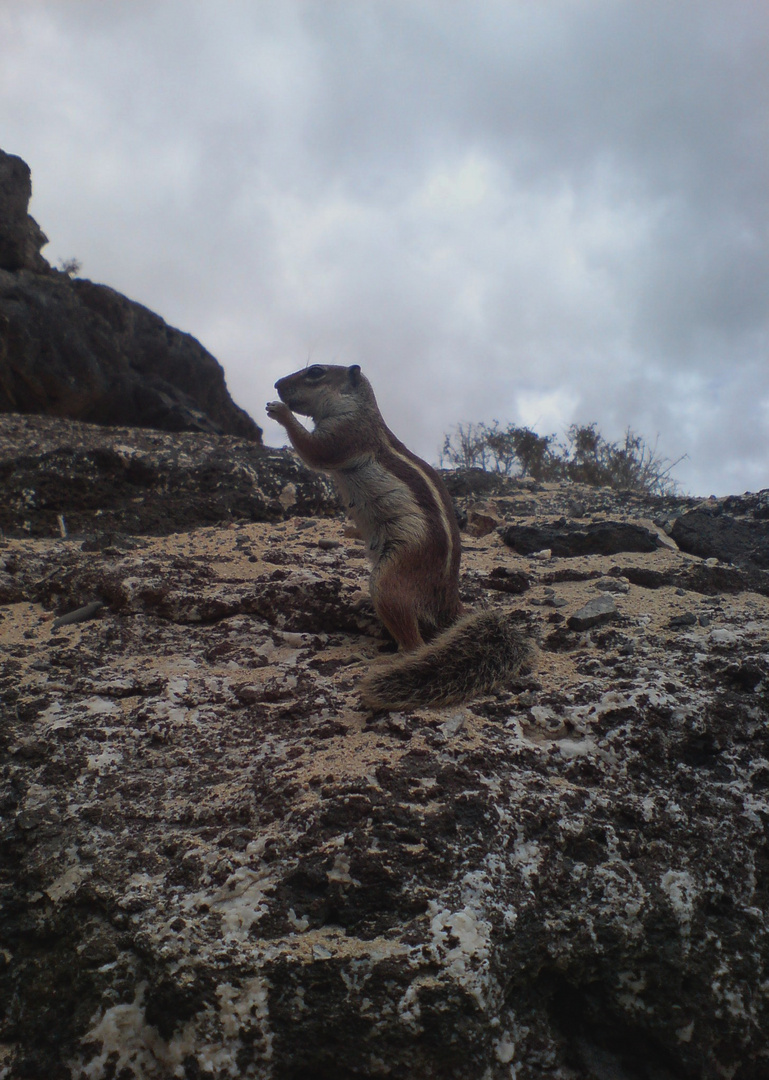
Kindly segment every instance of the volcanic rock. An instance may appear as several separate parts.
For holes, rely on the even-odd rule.
[[[592,598],[568,619],[568,625],[570,629],[580,631],[612,621],[618,613],[616,604],[612,596],[606,594]]]
[[[287,475],[282,458],[247,459],[239,440],[123,429],[101,448],[152,471],[154,449],[177,483],[210,461],[220,507],[241,505],[240,469],[254,468],[250,499],[270,489],[275,519],[210,518],[206,499],[191,496],[185,529],[158,536],[153,515],[137,516],[103,484],[68,536],[42,532],[43,514],[31,506],[33,529],[0,540],[0,808],[0,1074],[13,1078],[160,1080],[390,1077],[394,1080],[666,1080],[764,1077],[769,1043],[769,597],[751,586],[767,573],[709,566],[673,548],[537,559],[515,554],[495,532],[466,544],[460,585],[464,604],[502,609],[542,642],[538,672],[462,706],[375,714],[361,709],[356,686],[371,666],[388,662],[387,645],[367,603],[367,559],[339,517],[292,517],[306,470]],[[531,526],[577,498],[595,519],[638,526],[660,508],[579,487],[512,485],[494,504],[532,500]],[[85,455],[98,428],[30,417],[51,427],[14,427],[4,458],[40,460],[68,444]],[[612,579],[623,585],[611,624],[570,631],[567,621]],[[729,570],[729,592],[691,571]],[[100,531],[101,503],[115,514],[112,537]],[[71,467],[92,480],[89,462],[72,456]],[[227,472],[222,459],[234,451],[237,468]],[[555,584],[563,609],[547,606]],[[509,578],[515,594],[494,586]]]
[[[523,556],[547,549],[555,556],[568,557],[590,554],[613,554],[630,551],[654,551],[658,545],[657,537],[647,528],[636,524],[608,521],[596,522],[586,525],[575,525],[563,519],[547,525],[508,525],[501,527],[500,534],[504,543]]]
[[[171,431],[199,431],[233,435],[260,443],[262,430],[231,400],[219,362],[192,336],[168,326],[159,316],[110,288],[52,270],[38,250],[47,240],[27,211],[31,188],[29,169],[20,158],[0,152],[0,412],[36,413],[111,425],[131,425]]]
[[[0,269],[11,271],[27,269],[37,273],[50,272],[50,266],[40,253],[40,249],[48,242],[38,224],[27,212],[32,189],[30,169],[21,158],[0,151]]]
[[[254,521],[281,520],[288,514],[321,515],[337,512],[336,496],[329,478],[307,469],[287,450],[270,449],[243,439],[192,433],[176,434],[132,428],[107,427],[45,417],[0,415],[0,528],[7,536],[45,536],[102,537],[114,534],[164,535],[196,527],[242,520]]]
[[[714,558],[743,567],[769,570],[769,491],[715,501],[707,501],[676,519],[670,533],[680,549],[703,558]]]

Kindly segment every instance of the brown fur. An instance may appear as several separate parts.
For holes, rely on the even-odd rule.
[[[397,658],[388,667],[372,671],[363,680],[360,688],[362,704],[373,709],[401,709],[423,706],[445,706],[466,700],[470,697],[494,692],[515,673],[531,669],[535,655],[534,645],[521,632],[510,617],[495,611],[482,611],[463,618],[432,643]]]
[[[367,546],[372,565],[370,588],[373,605],[382,622],[406,654],[383,673],[370,675],[363,683],[363,700],[373,707],[405,707],[405,696],[394,688],[399,678],[411,687],[405,695],[415,704],[444,703],[491,689],[530,658],[530,646],[500,617],[487,612],[463,621],[431,645],[424,644],[455,623],[461,612],[458,588],[461,541],[451,498],[439,475],[400,442],[384,423],[370,384],[357,366],[314,365],[279,380],[275,385],[281,400],[267,405],[267,414],[284,426],[295,450],[308,466],[331,473],[350,514]],[[469,670],[451,673],[452,697],[446,699],[447,674],[443,667],[449,663]],[[292,410],[315,420],[314,430],[310,433],[294,416]],[[433,688],[416,686],[420,679],[428,679]],[[495,654],[490,664],[484,650]]]

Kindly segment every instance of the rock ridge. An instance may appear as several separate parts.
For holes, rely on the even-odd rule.
[[[60,1080],[192,1080],[387,1077],[397,1080],[762,1080],[769,1060],[769,606],[765,571],[683,553],[669,535],[675,523],[709,501],[633,501],[610,491],[521,481],[463,497],[462,602],[513,613],[542,643],[539,669],[496,694],[455,708],[375,714],[361,709],[355,688],[364,672],[387,659],[387,647],[367,600],[366,556],[316,479],[252,444],[212,436],[104,429],[46,418],[14,418],[0,441],[0,464],[47,463],[69,445],[69,466],[86,478],[98,453],[177,470],[175,483],[189,482],[191,513],[175,531],[157,535],[150,505],[167,497],[149,483],[143,512],[134,517],[120,484],[103,483],[66,537],[48,520],[31,464],[29,524],[0,539],[0,990],[0,1075]],[[612,523],[607,550],[516,552],[502,539],[510,525],[558,527]],[[719,518],[736,522],[764,504],[762,494],[723,501]],[[266,494],[270,517],[249,516]],[[638,545],[636,527],[657,539]],[[246,463],[256,479],[240,487]]]
[[[221,364],[193,337],[171,327],[150,310],[108,287],[52,269],[39,250],[48,241],[27,210],[31,192],[30,168],[20,158],[0,151],[0,413],[44,414],[109,425],[131,425],[171,431],[197,431],[233,435],[260,443],[262,430],[229,396]]]

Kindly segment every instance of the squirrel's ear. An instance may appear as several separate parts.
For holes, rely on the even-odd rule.
[[[360,365],[355,364],[350,366],[348,369],[348,375],[350,384],[355,388],[360,383],[361,377],[361,370]]]

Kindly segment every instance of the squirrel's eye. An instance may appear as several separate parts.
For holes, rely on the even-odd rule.
[[[316,380],[322,378],[325,373],[325,368],[320,365],[313,365],[307,369],[305,373],[306,377]]]

